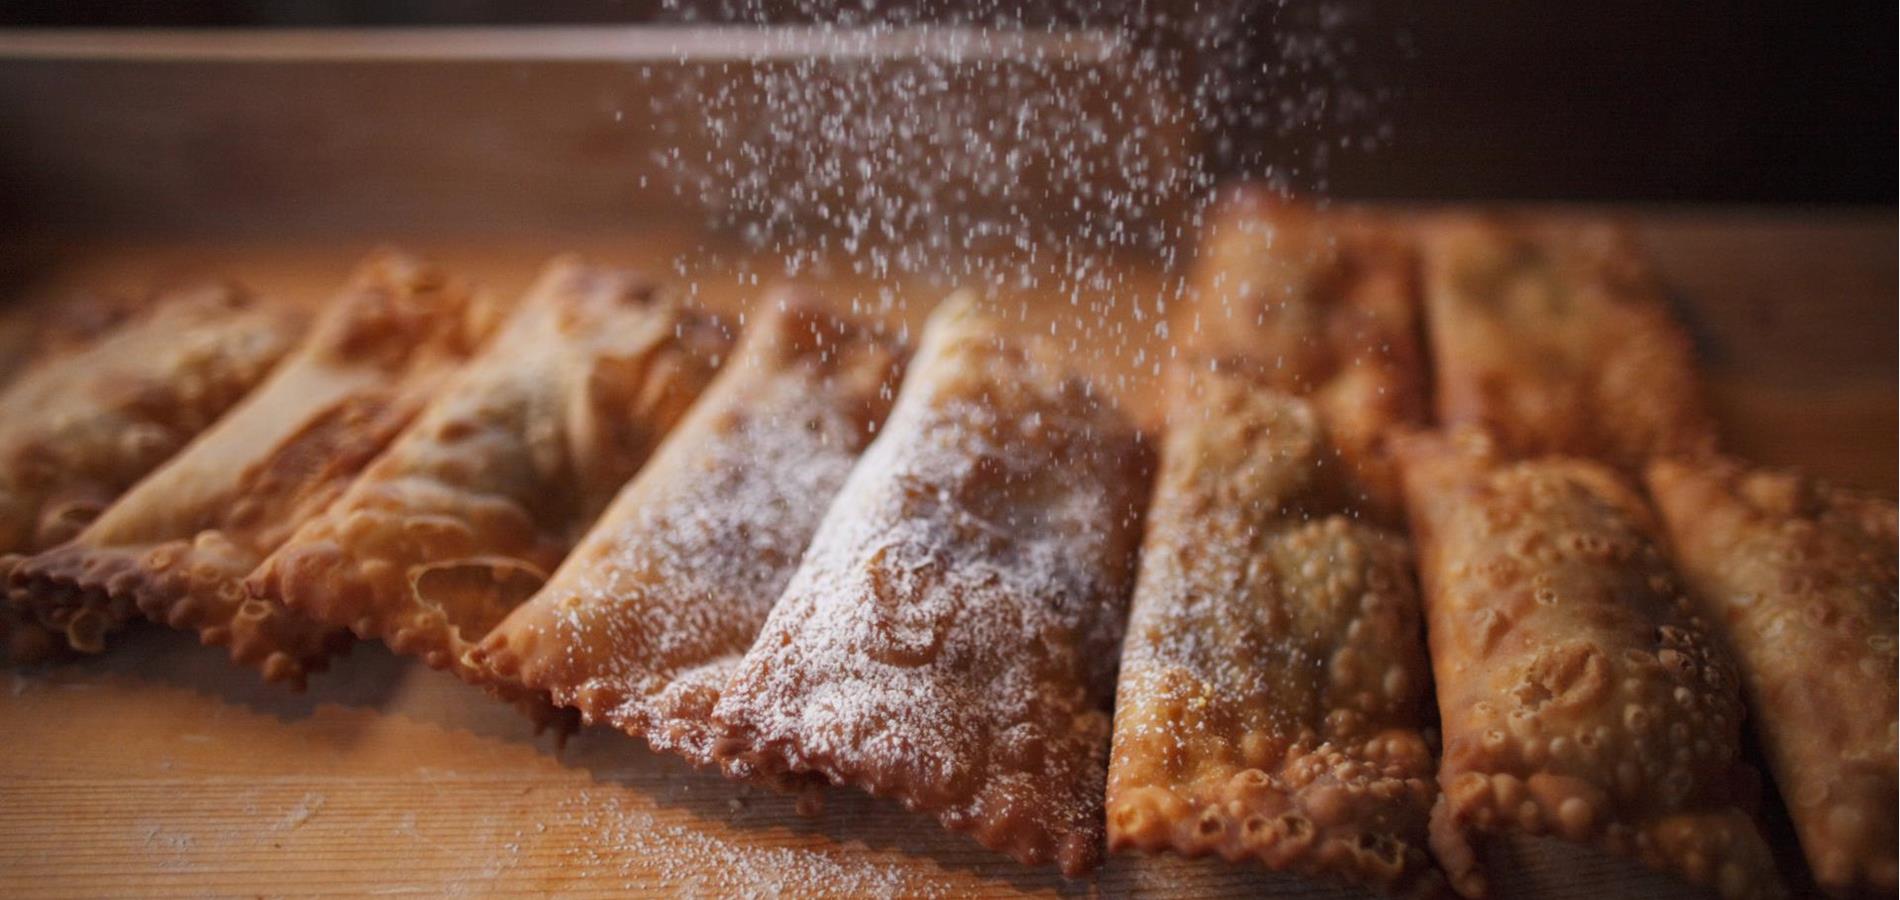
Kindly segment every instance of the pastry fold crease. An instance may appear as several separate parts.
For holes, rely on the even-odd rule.
[[[175,458],[147,477],[72,541],[28,560],[14,575],[46,625],[59,629],[78,650],[97,650],[105,634],[137,613],[177,629],[196,631],[207,645],[229,645],[233,660],[260,667],[267,679],[299,684],[341,646],[347,636],[271,604],[249,602],[242,579],[301,522],[325,508],[420,410],[425,400],[482,340],[493,316],[466,290],[433,267],[394,252],[379,252],[361,265],[297,350],[261,385]]]
[[[1276,870],[1329,877],[1388,892],[1442,893],[1445,887],[1430,858],[1426,828],[1435,793],[1433,749],[1427,737],[1430,678],[1409,546],[1404,536],[1328,508],[1327,438],[1312,405],[1237,374],[1182,367],[1171,374],[1176,405],[1165,436],[1121,661],[1107,799],[1109,847],[1258,860]]]
[[[212,284],[172,292],[156,298],[148,309],[113,328],[107,324],[124,318],[116,307],[80,304],[98,313],[55,319],[39,330],[40,346],[35,359],[0,394],[0,511],[0,577],[10,583],[25,557],[72,539],[130,487],[168,459],[254,388],[293,345],[299,317],[282,306],[261,302],[234,285]],[[0,617],[8,658],[25,662],[55,653],[64,640],[38,623],[32,597],[16,596]]]
[[[489,634],[472,658],[492,678],[548,693],[556,704],[577,708],[586,722],[604,722],[702,766],[715,763],[712,712],[721,691],[789,579],[827,506],[889,410],[904,360],[899,346],[797,294],[770,296],[733,355],[703,397],[540,591]]]
[[[1443,220],[1426,230],[1424,297],[1434,360],[1437,419],[1444,428],[1478,426],[1492,433],[1507,457],[1559,454],[1601,459],[1634,474],[1655,455],[1698,455],[1714,446],[1714,424],[1704,407],[1690,340],[1670,315],[1663,293],[1628,233],[1608,225],[1534,225],[1476,218]]]
[[[1434,849],[1460,891],[1472,896],[1484,890],[1469,833],[1551,835],[1633,858],[1735,898],[1779,895],[1782,887],[1753,811],[1758,778],[1740,759],[1742,704],[1735,669],[1712,640],[1664,558],[1656,525],[1639,495],[1613,470],[1590,460],[1556,457],[1504,464],[1490,439],[1471,431],[1453,436],[1413,435],[1398,443],[1420,568],[1444,742],[1432,836]]]
[[[550,264],[495,337],[437,394],[417,419],[336,503],[301,526],[247,581],[251,594],[461,675],[479,681],[463,656],[518,605],[537,591],[620,486],[635,473],[705,385],[729,342],[724,329],[639,274],[560,258]]]
[[[1052,346],[1035,338],[1021,339],[958,296],[934,312],[887,424],[853,470],[819,527],[800,567],[716,705],[714,716],[727,730],[716,750],[736,775],[813,772],[899,801],[1030,865],[1055,860],[1071,876],[1099,864],[1103,837],[1103,796],[1115,665],[1138,538],[1147,463],[1142,440],[1096,385],[1069,373]]]
[[[1346,214],[1328,213],[1275,197],[1264,187],[1242,184],[1228,190],[1210,210],[1191,275],[1186,344],[1193,355],[1235,363],[1272,389],[1311,400],[1327,433],[1328,466],[1343,467],[1346,476],[1335,481],[1351,492],[1351,506],[1388,524],[1401,523],[1398,475],[1386,443],[1394,426],[1422,426],[1427,419],[1426,370],[1421,344],[1415,249],[1403,232]]]
[[[1817,882],[1835,894],[1894,892],[1896,888],[1896,812],[1900,799],[1896,786],[1896,680],[1896,504],[1818,483],[1795,474],[1758,469],[1724,459],[1702,462],[1660,461],[1649,467],[1648,484],[1664,518],[1677,560],[1705,616],[1737,658],[1753,721]]]

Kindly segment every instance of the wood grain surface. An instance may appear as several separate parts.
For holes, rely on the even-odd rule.
[[[269,686],[183,635],[152,629],[131,634],[105,657],[0,674],[0,896],[127,896],[597,893],[1000,896],[1025,894],[1346,896],[1321,885],[1212,861],[1116,857],[1096,879],[1075,883],[1015,864],[892,804],[831,790],[817,815],[798,815],[795,800],[705,774],[608,730],[583,730],[561,747],[504,707],[447,677],[363,643],[299,695]],[[1615,212],[1637,224],[1697,337],[1730,448],[1764,462],[1793,463],[1892,497],[1896,479],[1896,231],[1893,213]],[[316,302],[380,236],[328,241],[161,239],[74,242],[22,236],[0,244],[12,294],[50,296],[78,288],[123,292],[217,271],[302,302]],[[401,235],[400,241],[504,292],[522,289],[541,260],[563,249],[639,264],[689,280],[713,307],[739,309],[766,265],[676,232]],[[1019,293],[1024,325],[1069,336],[1140,403],[1151,403],[1149,372],[1165,347],[1155,323],[1175,285],[1172,278],[1133,263],[1068,291],[1056,275]],[[1674,880],[1555,842],[1526,841],[1495,848],[1493,878],[1498,897],[1686,896]],[[892,284],[830,277],[831,297],[912,324],[947,285],[927,278]],[[1773,825],[1794,877],[1799,873],[1784,825]]]

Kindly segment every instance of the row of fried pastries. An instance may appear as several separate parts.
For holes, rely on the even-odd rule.
[[[0,393],[0,543],[12,601],[4,619],[16,658],[61,645],[89,651],[138,616],[196,632],[272,678],[299,683],[354,635],[384,641],[546,717],[548,701],[730,774],[790,787],[830,780],[895,798],[1022,860],[1087,872],[1107,846],[1221,855],[1398,893],[1484,892],[1478,835],[1544,833],[1622,853],[1737,897],[1780,893],[1741,751],[1745,701],[1819,884],[1843,892],[1893,889],[1895,874],[1895,505],[1719,458],[1697,400],[1690,352],[1637,258],[1612,230],[1460,221],[1407,229],[1280,205],[1242,190],[1218,207],[1204,237],[1159,451],[1055,348],[954,299],[934,313],[916,350],[795,294],[764,300],[738,334],[634,274],[562,260],[510,311],[406,256],[374,256],[312,324],[224,290],[176,299],[79,347],[51,350]]]

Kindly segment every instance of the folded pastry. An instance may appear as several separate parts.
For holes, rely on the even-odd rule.
[[[199,285],[172,291],[148,300],[115,295],[83,292],[68,296],[49,296],[1,304],[0,317],[0,384],[45,361],[85,348],[148,308],[161,307],[177,299],[208,295],[242,296],[242,290],[232,285]]]
[[[603,721],[701,765],[714,763],[711,712],[727,680],[790,578],[823,513],[889,409],[903,360],[897,345],[794,294],[767,299],[760,316],[709,390],[540,591],[491,632],[471,658],[492,677],[547,692],[557,704],[578,708],[587,722]]]
[[[75,649],[98,650],[105,633],[125,622],[136,610],[156,622],[195,632],[209,645],[229,644],[234,661],[260,666],[268,679],[299,683],[340,645],[341,634],[267,604],[247,603],[242,579],[302,521],[324,509],[417,412],[423,403],[473,350],[489,328],[492,313],[437,269],[386,251],[364,262],[303,343],[268,379],[186,449],[145,479],[72,541],[28,560],[14,575],[44,625],[61,630]]]
[[[121,296],[83,292],[74,296],[48,296],[39,300],[13,300],[0,315],[0,385],[7,385],[13,378],[91,344],[128,320],[149,304]],[[65,641],[6,599],[6,572],[0,572],[0,663],[39,663],[65,652]],[[20,562],[15,553],[6,567]]]
[[[253,388],[293,344],[297,318],[281,307],[260,302],[232,285],[209,285],[182,290],[156,299],[147,311],[113,328],[118,314],[57,318],[40,329],[36,359],[0,393],[0,578],[8,579],[25,556],[71,539],[130,486],[165,461]],[[8,658],[24,662],[47,655],[57,646],[24,609],[8,604],[0,618]]]
[[[1164,441],[1122,656],[1107,798],[1109,846],[1258,859],[1273,869],[1331,877],[1386,891],[1443,891],[1428,851],[1427,824],[1435,792],[1433,751],[1426,737],[1430,679],[1409,547],[1404,537],[1324,507],[1327,443],[1311,404],[1260,386],[1252,377],[1177,368],[1170,395],[1178,400]]]
[[[1463,894],[1483,891],[1468,832],[1549,834],[1639,859],[1735,898],[1778,895],[1782,888],[1752,810],[1757,776],[1740,761],[1742,706],[1734,668],[1710,640],[1664,558],[1652,520],[1638,495],[1613,470],[1594,462],[1555,456],[1508,465],[1487,438],[1467,432],[1455,438],[1419,435],[1398,444],[1420,568],[1444,742],[1432,836],[1434,850]]]
[[[1029,864],[1055,859],[1072,876],[1099,864],[1103,830],[1103,792],[1115,664],[1135,555],[1146,465],[1139,437],[1096,386],[1067,372],[1049,344],[1011,337],[1008,325],[980,315],[968,299],[954,298],[931,316],[913,369],[881,434],[864,455],[821,522],[802,563],[718,702],[714,717],[728,730],[715,751],[741,776],[806,771],[892,797]]]
[[[1704,615],[1735,653],[1758,733],[1818,884],[1833,892],[1893,893],[1896,889],[1896,808],[1900,806],[1896,785],[1896,681],[1896,504],[1821,485],[1792,474],[1753,469],[1724,459],[1705,463],[1658,462],[1649,469],[1649,485],[1664,516],[1677,559]]]
[[[1209,211],[1192,276],[1186,342],[1199,355],[1241,362],[1272,388],[1313,400],[1329,436],[1328,444],[1350,477],[1341,482],[1352,489],[1360,510],[1393,525],[1400,521],[1398,477],[1384,442],[1393,425],[1419,426],[1427,420],[1426,377],[1419,334],[1415,255],[1409,242],[1392,230],[1280,200],[1261,187],[1243,185],[1229,192]]]
[[[1562,454],[1597,458],[1634,472],[1653,456],[1698,454],[1713,445],[1713,424],[1702,405],[1690,341],[1671,318],[1660,289],[1628,235],[1610,226],[1516,226],[1490,220],[1451,220],[1430,229],[1425,256],[1424,297],[1436,368],[1437,415],[1441,426],[1484,426],[1511,457]]]
[[[301,526],[248,580],[252,595],[274,602],[470,678],[463,655],[542,584],[623,483],[636,472],[706,384],[730,341],[722,327],[638,274],[561,259],[549,265],[496,337],[431,403],[418,419],[330,509]]]
[[[0,553],[30,552],[69,539],[130,485],[163,462],[252,389],[293,344],[296,321],[283,307],[261,302],[229,285],[206,285],[162,297],[144,314],[79,348],[50,354],[0,392],[0,469]]]

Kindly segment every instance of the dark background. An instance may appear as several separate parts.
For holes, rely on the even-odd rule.
[[[1443,199],[1496,198],[1726,203],[1891,204],[1896,201],[1896,3],[1892,2],[1795,3],[1749,0],[1719,3],[1565,2],[1355,0],[1318,4],[1259,3],[1213,43],[1197,29],[1146,16],[1140,39],[1181,57],[1250,77],[1221,107],[1266,111],[1229,120],[1221,166],[1227,172],[1257,172],[1269,161],[1295,160],[1308,171],[1324,171],[1325,189],[1339,196]],[[157,4],[32,0],[0,6],[0,26],[263,26],[561,24],[681,21],[805,22],[831,18],[825,3],[748,0],[663,5],[657,0],[432,0]],[[1048,2],[1027,5],[890,0],[870,16],[895,22],[958,20],[1027,25],[1074,24],[1118,27],[1131,20],[1112,5]],[[1271,115],[1278,99],[1317,89],[1362,101],[1365,108],[1306,110],[1288,119]],[[1329,56],[1302,69],[1278,65],[1302,34],[1325,34]],[[1319,144],[1328,148],[1322,165],[1310,159]],[[1167,11],[1169,0],[1154,0],[1142,6]]]

